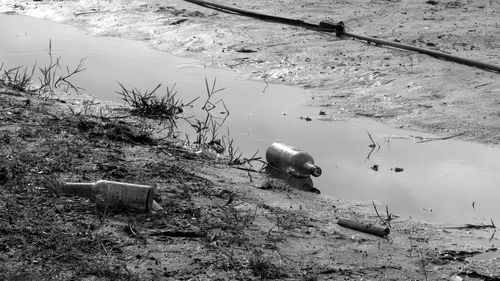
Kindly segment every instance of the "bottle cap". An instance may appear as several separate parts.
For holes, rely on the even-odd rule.
[[[322,173],[322,169],[319,167],[317,166],[315,166],[311,168],[311,175],[313,175],[315,177],[319,177]]]

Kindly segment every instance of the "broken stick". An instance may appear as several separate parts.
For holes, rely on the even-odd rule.
[[[390,229],[387,227],[381,227],[376,225],[363,223],[355,221],[344,219],[339,219],[337,223],[338,224],[345,227],[363,232],[381,237],[385,237],[390,233]]]

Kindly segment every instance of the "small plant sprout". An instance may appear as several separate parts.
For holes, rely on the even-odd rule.
[[[39,71],[41,75],[39,79],[40,85],[37,91],[41,94],[49,93],[51,95],[55,94],[56,89],[60,87],[64,87],[64,91],[67,92],[71,89],[78,93],[83,89],[79,87],[68,80],[75,75],[85,70],[84,63],[87,58],[81,58],[77,66],[72,70],[66,65],[66,74],[60,74],[62,67],[60,62],[61,60],[60,56],[55,58],[53,57],[51,39],[49,42],[48,56],[49,54],[49,66],[39,67]]]
[[[185,104],[181,99],[177,97],[177,93],[175,89],[175,83],[171,88],[167,87],[165,94],[160,96],[156,93],[162,85],[158,84],[152,91],[141,91],[135,88],[131,89],[125,87],[122,83],[118,82],[119,86],[121,87],[121,91],[116,91],[128,105],[132,107],[131,114],[142,117],[160,121],[160,124],[166,125],[169,131],[169,135],[173,135],[173,130],[177,128],[177,121],[180,117],[180,114],[184,112],[184,108],[192,105],[198,98],[196,98]]]
[[[213,101],[214,95],[224,90],[224,88],[216,89],[216,78],[213,82],[211,87],[205,77],[205,82],[207,97],[202,107],[201,108],[204,112],[204,116],[195,119],[193,123],[187,120],[190,124],[195,130],[196,135],[196,139],[194,143],[201,145],[217,140],[219,130],[223,125],[230,114],[228,109],[222,99],[218,99],[217,101]],[[222,118],[216,116],[212,113],[217,107],[218,104],[222,104],[224,108],[224,117]]]
[[[32,82],[32,78],[34,74],[35,70],[35,65],[29,72],[26,66],[23,68],[19,66],[14,68],[3,70],[3,63],[0,67],[1,74],[0,75],[0,83],[12,89],[22,91],[27,91]]]
[[[4,69],[4,65],[0,65],[0,84],[15,90],[27,92],[28,91],[37,92],[40,94],[49,94],[52,96],[58,88],[62,88],[64,92],[68,92],[70,89],[78,93],[80,92],[81,88],[73,84],[69,79],[75,75],[85,70],[84,66],[85,58],[80,59],[78,65],[72,70],[68,67],[65,68],[66,72],[62,72],[61,57],[54,58],[52,51],[52,45],[50,40],[48,52],[49,58],[49,62],[48,66],[38,67],[39,73],[36,73],[37,68],[36,63],[30,70],[26,67],[20,67],[20,66],[8,69]],[[29,90],[33,83],[33,77],[38,75],[39,86],[33,90]]]

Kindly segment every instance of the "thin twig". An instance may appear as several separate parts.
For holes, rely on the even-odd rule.
[[[417,142],[418,143],[431,142],[429,141],[445,140],[450,139],[455,137],[460,136],[464,134],[464,132],[458,134],[445,137],[430,138],[426,138],[422,140]]]
[[[372,143],[372,144],[368,146],[373,148],[377,146],[376,145],[370,133],[367,131],[367,133]]]
[[[496,232],[496,228],[494,228],[494,230],[490,238],[489,239],[489,243],[492,243],[490,242],[494,239]]]
[[[91,11],[76,13],[73,15],[77,16],[89,14],[102,13],[106,13],[111,11],[107,10],[104,10],[100,11],[101,10],[97,11]]]
[[[108,256],[108,252],[104,245],[103,245],[102,241],[99,241],[100,244],[105,253],[106,256]]]
[[[382,222],[383,223],[385,224],[385,220],[381,217],[375,204],[373,200],[372,203],[378,217]]]
[[[384,224],[386,224],[390,227],[388,228],[392,228],[390,224],[390,220],[392,220],[392,214],[389,213],[388,207],[386,204],[386,211],[387,219],[383,219],[380,215],[376,206],[373,200],[372,203],[374,207],[374,208],[378,217],[383,223]]]
[[[428,281],[427,273],[425,267],[425,261],[423,256],[423,252],[421,248],[420,254],[421,260],[421,266],[424,276],[425,280]]]
[[[365,161],[369,160],[371,155],[375,149],[375,146],[371,146],[371,150],[370,151],[365,159]]]
[[[253,182],[252,177],[250,171],[247,171],[248,177],[249,175],[250,182]]]
[[[266,85],[262,91],[264,94],[269,85],[265,78],[264,77],[264,81]]]
[[[236,166],[230,166],[236,169],[244,170],[245,171],[250,172],[259,173],[261,172],[254,169],[244,167]]]
[[[454,226],[444,227],[444,229],[456,229],[460,230],[467,229],[480,229],[491,228],[496,229],[496,227],[494,224],[490,225],[481,224],[477,225],[473,224],[466,224],[463,226]]]
[[[392,219],[392,215],[390,212],[389,214],[388,205],[386,205],[386,214],[387,218],[386,220],[389,227],[392,228],[390,222]]]

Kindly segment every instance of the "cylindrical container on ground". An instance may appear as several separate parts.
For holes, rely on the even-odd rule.
[[[61,189],[62,193],[80,196],[88,198],[95,202],[99,206],[112,206],[129,208],[144,211],[149,211],[152,205],[154,192],[154,187],[146,185],[133,184],[104,180],[100,180],[94,183],[76,183],[70,182],[62,184]]]
[[[269,166],[288,174],[298,177],[307,177],[311,175],[316,177],[320,176],[322,172],[321,168],[314,164],[314,160],[310,154],[304,151],[282,143],[275,142],[266,150],[266,160]]]

